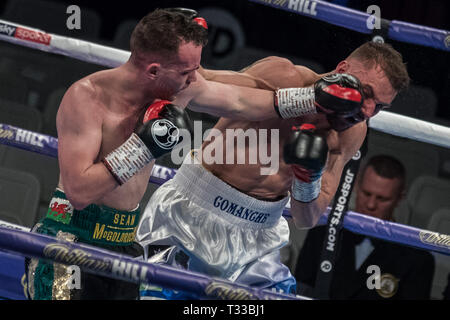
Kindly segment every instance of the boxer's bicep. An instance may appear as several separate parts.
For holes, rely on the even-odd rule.
[[[61,173],[63,180],[67,182],[75,180],[93,164],[99,154],[102,138],[102,121],[95,109],[94,103],[82,89],[74,87],[70,89],[63,98],[57,116],[58,144],[58,156]]]

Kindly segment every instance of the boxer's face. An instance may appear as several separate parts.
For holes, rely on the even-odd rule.
[[[379,106],[383,106],[387,107],[390,106],[397,93],[393,88],[381,67],[377,65],[370,66],[370,64],[364,63],[354,59],[350,60],[346,60],[341,62],[336,69],[337,72],[342,73],[347,73],[355,76],[362,82],[364,93],[364,101],[362,111],[366,118],[369,118],[377,114],[380,110]]]
[[[403,195],[401,182],[399,178],[390,179],[379,176],[371,166],[369,166],[362,177],[358,184],[356,196],[356,206],[355,211],[364,214],[384,220],[390,220],[394,210]]]
[[[178,55],[176,56],[165,64],[161,64],[160,74],[155,85],[158,89],[158,94],[161,99],[173,100],[176,95],[181,91],[187,88],[191,83],[196,81],[196,71],[200,66],[202,47],[191,43],[184,43],[180,45]]]

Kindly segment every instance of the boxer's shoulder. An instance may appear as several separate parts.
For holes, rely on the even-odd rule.
[[[69,126],[84,124],[99,125],[104,122],[104,103],[100,101],[98,91],[89,79],[84,78],[79,80],[70,86],[64,95],[57,112],[56,123],[59,131],[60,131]]]
[[[122,75],[117,69],[113,69],[109,70],[104,70],[93,73],[82,78],[75,82],[69,87],[68,92],[72,93],[74,96],[78,96],[81,98],[88,98],[94,100],[103,100],[106,96],[110,97],[114,97],[120,94],[117,90],[111,89],[113,83],[117,82],[117,79],[120,79]]]
[[[320,79],[321,75],[318,74],[312,70],[305,66],[299,65],[295,65],[295,68],[302,82],[303,87],[304,86],[308,86],[313,84],[318,80]]]
[[[85,77],[73,83],[66,92],[63,98],[62,104],[68,104],[72,108],[89,110],[94,113],[104,112],[111,107],[116,105],[123,99],[120,99],[120,92],[111,89],[113,81],[112,75],[105,71],[100,71]]]
[[[240,72],[242,72],[258,79],[260,79],[268,83],[268,85],[274,88],[282,88],[302,86],[301,80],[294,64],[288,59],[275,56],[269,56],[254,63]]]
[[[273,86],[277,88],[299,87],[303,87],[311,85],[321,77],[312,70],[306,67],[307,66],[295,65],[293,62],[286,58],[274,56],[270,56],[256,62],[242,71],[255,77],[258,77],[266,81]]]
[[[73,83],[68,89],[65,94],[63,98],[63,103],[82,102],[86,100],[95,100],[98,95],[98,90],[96,85],[94,81],[89,77],[85,77]]]

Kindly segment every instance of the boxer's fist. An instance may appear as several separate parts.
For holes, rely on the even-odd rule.
[[[363,103],[363,92],[361,82],[355,77],[348,74],[341,74],[338,73],[325,76],[320,79],[314,84],[315,102],[318,112],[323,112],[330,115],[345,117],[354,115],[360,111]]]
[[[290,88],[276,89],[275,94],[274,103],[275,109],[281,118],[293,118],[309,114],[323,113],[336,116],[345,117],[351,116],[357,114],[361,110],[363,102],[362,86],[360,82],[356,77],[346,74],[331,74],[321,78],[313,86],[298,88]]]
[[[326,138],[315,133],[313,127],[304,125],[299,128],[293,128],[289,139],[284,146],[284,161],[288,164],[292,164],[293,170],[297,178],[305,182],[310,182],[316,180],[321,176],[327,160],[328,148]]]
[[[360,111],[360,112],[354,115],[350,116],[327,115],[327,119],[332,129],[337,130],[335,131],[339,132],[343,131],[355,125],[356,124],[365,120],[365,118],[364,114]]]
[[[154,158],[156,158],[171,151],[176,145],[182,141],[182,135],[180,135],[180,130],[188,130],[191,135],[192,131],[192,126],[191,121],[187,113],[181,108],[168,101],[163,100],[154,103],[148,107],[143,119],[143,124],[138,128],[136,132],[139,137],[144,143],[150,151]]]
[[[168,101],[158,101],[149,106],[144,116],[142,125],[121,145],[106,155],[101,161],[110,172],[120,186],[128,181],[137,173],[144,168],[156,158],[171,151],[181,141],[183,136],[181,130],[187,130],[191,133],[191,122],[187,114],[183,109],[172,104]]]
[[[283,157],[285,162],[292,165],[292,169],[295,176],[291,190],[293,198],[302,202],[310,202],[318,197],[320,192],[322,174],[327,161],[328,149],[326,138],[318,134],[314,133],[314,126],[309,125],[307,126],[304,125],[299,128],[294,128],[289,139],[285,145]]]

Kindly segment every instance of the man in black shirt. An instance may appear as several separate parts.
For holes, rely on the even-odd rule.
[[[330,299],[429,299],[434,272],[434,258],[429,252],[408,247],[398,244],[356,234],[344,229],[342,233],[341,241],[330,291]],[[404,195],[405,185],[405,169],[399,161],[389,156],[379,155],[370,159],[362,171],[356,189],[356,204],[355,211],[377,218],[393,222],[393,211]],[[324,235],[326,230],[326,226],[320,226],[310,230],[299,255],[295,275],[298,282],[298,293],[312,296],[316,278]],[[378,288],[371,287],[369,277],[374,274],[368,266],[377,266],[380,271],[380,280]]]

